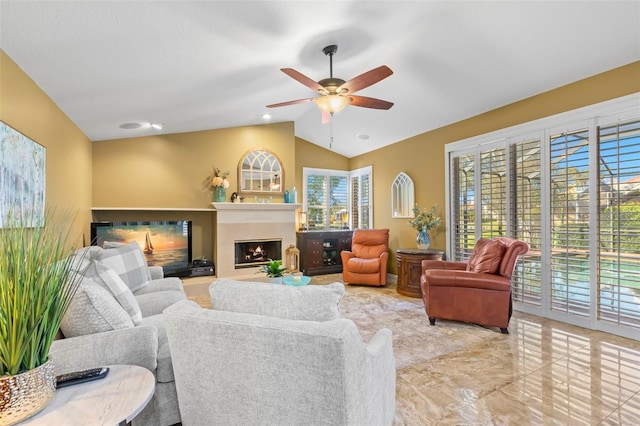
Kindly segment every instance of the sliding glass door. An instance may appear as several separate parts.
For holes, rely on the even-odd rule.
[[[448,152],[449,185],[448,206],[448,257],[453,260],[468,260],[476,239],[508,236],[527,241],[531,251],[518,262],[514,276],[512,294],[516,309],[587,327],[604,330],[631,337],[640,335],[640,111],[625,111],[626,118],[603,116],[559,127],[550,125],[526,132],[527,136],[509,135],[489,143],[480,138],[474,143],[456,143]]]

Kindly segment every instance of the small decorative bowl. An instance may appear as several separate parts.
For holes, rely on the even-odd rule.
[[[306,285],[311,281],[311,277],[305,276],[300,276],[297,275],[293,276],[288,276],[283,278],[283,282],[287,285],[294,286],[302,286]]]

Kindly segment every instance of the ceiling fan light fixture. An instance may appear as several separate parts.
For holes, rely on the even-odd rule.
[[[317,105],[323,110],[333,114],[342,110],[348,105],[349,101],[348,97],[337,95],[328,95],[317,98],[316,101]]]

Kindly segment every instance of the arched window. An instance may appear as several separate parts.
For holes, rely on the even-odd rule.
[[[414,216],[412,210],[415,203],[415,193],[413,180],[404,172],[400,172],[392,183],[391,191],[392,209],[392,218],[410,218]]]

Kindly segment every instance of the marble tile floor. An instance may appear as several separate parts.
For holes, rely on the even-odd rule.
[[[633,340],[577,327],[515,311],[509,327],[510,335],[503,335],[497,330],[442,320],[434,327],[428,325],[421,300],[397,295],[393,279],[385,288],[348,286],[344,301],[343,316],[353,319],[365,340],[382,325],[391,328],[394,334],[394,350],[397,359],[396,410],[395,425],[640,425],[640,341]],[[206,297],[206,285],[184,286],[189,297],[195,299]],[[341,274],[314,277],[312,285],[340,281]],[[364,309],[371,313],[365,319]]]

